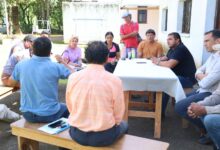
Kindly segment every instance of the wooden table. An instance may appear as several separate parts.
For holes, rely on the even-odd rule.
[[[154,133],[154,137],[156,138],[160,138],[161,136],[161,118],[162,102],[162,92],[156,92],[156,98],[155,111],[150,112],[146,111],[141,111],[131,110],[127,109],[129,108],[130,94],[133,92],[131,91],[124,91],[125,101],[126,108],[127,108],[125,112],[124,119],[124,120],[128,120],[128,116],[135,117],[153,118],[155,119],[155,123],[154,128],[155,128]]]
[[[161,67],[155,65],[151,63],[151,61],[144,59],[134,59],[132,60],[121,60],[119,61],[115,70],[114,75],[118,76],[122,81],[124,91],[125,99],[126,110],[124,118],[126,120],[128,120],[128,116],[137,117],[154,118],[155,120],[154,137],[156,138],[160,138],[161,136],[161,122],[162,100],[162,92],[164,92],[174,97],[175,97],[176,101],[178,101],[186,97],[183,89],[177,77],[169,68]],[[140,91],[144,92],[145,91],[156,92],[155,111],[150,112],[144,111],[139,111],[129,110],[130,95],[135,91]]]

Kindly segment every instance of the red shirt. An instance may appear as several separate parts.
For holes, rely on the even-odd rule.
[[[128,23],[121,25],[120,32],[121,35],[126,35],[131,33],[135,31],[138,32],[139,28],[138,23],[130,22],[132,23]],[[136,35],[135,37],[131,37],[124,39],[123,40],[124,43],[126,48],[132,47],[133,48],[137,48],[138,44],[138,40]]]

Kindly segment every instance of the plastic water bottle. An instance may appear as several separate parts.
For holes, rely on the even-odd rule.
[[[134,48],[132,48],[131,51],[131,57],[132,59],[136,58],[136,53]]]
[[[132,57],[132,51],[130,50],[128,50],[128,59],[131,59]]]

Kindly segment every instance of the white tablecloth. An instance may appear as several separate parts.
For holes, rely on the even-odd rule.
[[[117,76],[122,80],[124,91],[161,91],[166,93],[173,97],[175,97],[176,101],[177,101],[181,100],[185,98],[185,94],[183,89],[177,77],[173,72],[171,69],[163,67],[158,66],[154,64],[149,60],[143,59],[134,59],[130,60],[120,60],[113,74]]]

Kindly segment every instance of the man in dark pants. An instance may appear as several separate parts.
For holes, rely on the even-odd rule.
[[[172,70],[177,76],[183,88],[192,88],[193,86],[196,82],[195,76],[196,68],[195,63],[193,57],[190,52],[184,44],[182,43],[181,38],[179,34],[175,32],[168,34],[167,43],[170,49],[167,54],[168,55],[160,58],[152,58],[152,62],[160,66],[171,68]],[[164,93],[163,95],[162,104],[162,115],[164,118],[167,105],[169,99],[169,95],[168,95]]]
[[[197,91],[191,93],[184,99],[176,103],[175,110],[178,114],[188,120],[199,128],[201,132],[201,136],[198,143],[205,144],[209,143],[209,138],[206,134],[206,132],[205,128],[203,124],[199,118],[192,118],[187,114],[187,110],[191,103],[195,103],[201,101],[205,98],[212,94],[217,88],[218,84],[220,81],[220,56],[219,52],[214,50],[212,47],[213,45],[218,44],[220,43],[220,31],[218,30],[211,30],[213,31],[206,32],[205,35],[204,41],[204,45],[208,51],[209,53],[210,51],[211,55],[208,59],[205,64],[200,67],[197,71],[195,75],[196,79],[198,80],[199,88]]]

